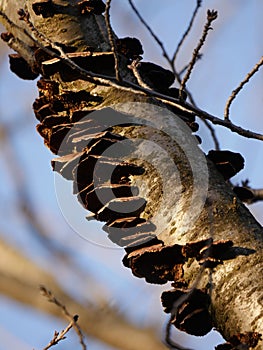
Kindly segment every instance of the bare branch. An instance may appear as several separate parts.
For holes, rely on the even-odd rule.
[[[196,113],[197,116],[204,120],[208,120],[212,122],[215,125],[220,125],[225,127],[241,136],[248,138],[251,138],[263,141],[263,135],[258,133],[253,132],[249,130],[244,129],[241,127],[234,124],[227,120],[224,120],[218,117],[212,115],[200,109],[190,106],[191,110]]]
[[[147,94],[155,97],[164,102],[175,106],[180,110],[196,113],[202,120],[209,120],[216,125],[221,125],[240,135],[248,138],[252,138],[260,140],[263,140],[263,136],[262,135],[242,128],[232,123],[227,120],[223,120],[210,114],[205,112],[198,108],[189,105],[185,106],[180,103],[175,99],[135,84],[125,80],[122,82],[127,86],[123,86],[119,83],[112,80],[112,77],[104,75],[95,74],[80,67],[78,65],[68,58],[68,55],[64,53],[62,49],[46,38],[34,28],[30,22],[27,14],[26,14],[20,18],[24,20],[28,23],[31,32],[35,33],[38,38],[45,39],[54,49],[59,50],[60,54],[59,55],[43,46],[33,35],[24,30],[24,33],[40,47],[53,57],[61,59],[62,61],[73,69],[76,70],[88,80],[92,82],[114,87],[137,94]],[[203,45],[207,34],[210,28],[210,24],[215,18],[215,12],[211,11],[208,15],[208,20],[203,32],[203,34],[198,46],[195,50],[196,54],[194,54],[196,60],[198,56],[200,48],[198,47]],[[169,62],[171,62],[166,51],[157,36],[153,35],[155,39],[164,51],[163,53]],[[151,29],[143,19],[133,5],[132,0],[128,0],[132,7],[137,11],[136,13],[151,32],[154,34]],[[188,71],[189,72],[191,71],[195,63],[192,58]],[[183,85],[185,85],[182,80],[180,90],[184,90]],[[180,79],[176,73],[177,80]],[[186,78],[187,76],[189,73],[186,73]],[[212,136],[215,141],[213,134],[212,135]]]
[[[49,343],[43,350],[47,350],[53,346],[58,344],[61,341],[65,339],[66,339],[66,335],[72,327],[74,322],[74,320],[72,320],[66,328],[59,333],[56,331],[55,330],[54,335],[52,339]],[[77,315],[75,318],[77,319]]]
[[[223,126],[240,135],[244,137],[251,138],[263,141],[263,135],[258,133],[253,132],[249,130],[246,130],[232,123],[228,120],[221,119],[187,103],[168,96],[152,90],[147,89],[131,82],[126,80],[122,80],[122,82],[118,82],[110,76],[102,75],[88,71],[82,68],[70,59],[66,53],[64,53],[62,49],[53,43],[51,44],[54,49],[60,50],[61,56],[43,46],[26,31],[23,32],[46,52],[52,56],[58,58],[73,69],[78,71],[85,79],[91,82],[102,84],[106,86],[111,86],[124,91],[129,92],[136,94],[147,95],[155,97],[161,101],[176,107],[183,112],[187,112],[197,116],[204,120],[209,120],[214,124]],[[207,31],[210,29],[208,27]]]
[[[117,81],[121,81],[121,78],[119,66],[119,56],[118,56],[116,44],[114,34],[111,26],[110,19],[110,13],[111,0],[107,0],[106,2],[105,15],[105,19],[107,28],[108,36],[113,54],[114,55],[115,65],[115,69],[116,79]]]
[[[250,78],[256,73],[263,64],[263,55],[260,60],[256,64],[251,71],[247,74],[245,78],[239,85],[235,90],[233,90],[231,95],[227,101],[224,112],[224,116],[225,120],[229,120],[229,112],[230,106],[238,94],[243,88],[245,84],[249,82]]]
[[[189,33],[193,25],[195,19],[197,15],[198,11],[202,4],[202,0],[197,0],[196,2],[196,6],[194,10],[188,26],[188,27],[182,37],[178,44],[174,53],[171,60],[174,65],[177,55],[181,47]]]
[[[207,21],[204,27],[204,29],[200,40],[196,48],[194,49],[192,59],[190,63],[187,71],[183,79],[182,80],[180,88],[180,96],[185,88],[186,84],[186,83],[189,79],[194,66],[197,60],[200,50],[204,44],[209,31],[209,30],[213,28],[210,27],[212,22],[217,18],[217,11],[212,10],[208,10],[207,13]]]
[[[218,139],[216,135],[215,130],[212,126],[208,121],[204,119],[203,121],[205,125],[209,130],[214,143],[215,147],[216,150],[220,150],[220,147]]]
[[[139,72],[137,68],[137,66],[139,62],[139,60],[135,60],[127,67],[131,69],[134,75],[137,80],[138,84],[142,87],[146,89],[152,90],[142,79]]]
[[[190,63],[189,63],[185,65],[178,73],[179,77],[180,76],[188,69]],[[202,59],[203,56],[204,55],[199,53],[197,57],[197,61],[201,59]]]
[[[135,6],[132,0],[128,0],[129,3],[135,13],[141,22],[146,28],[149,32],[160,48],[161,48],[163,55],[169,63],[170,65],[171,63],[171,61],[167,52],[162,42],[147,23],[141,15],[140,13]]]
[[[172,59],[170,59],[168,54],[162,42],[159,38],[153,31],[141,15],[135,6],[132,0],[128,0],[133,10],[139,19],[146,28],[157,43],[160,48],[161,48],[163,55],[169,64],[176,78],[181,86],[181,80],[180,76],[189,66],[191,62],[178,73],[175,68],[174,62],[177,54],[186,37],[190,31],[192,27],[195,18],[197,14],[198,10],[201,6],[202,2],[201,0],[197,0],[197,3],[188,27],[187,30],[178,45],[174,55]],[[215,132],[211,126],[204,122],[209,129],[217,150],[219,147],[219,143],[216,137]],[[192,96],[190,92],[185,88],[185,90],[192,104],[197,107]],[[142,82],[140,78],[138,81],[138,77],[136,77],[138,82],[140,86],[147,89],[146,84],[141,84]],[[203,56],[199,53],[197,53],[196,61],[200,59]]]
[[[184,348],[182,347],[178,344],[174,342],[171,338],[171,327],[172,323],[171,323],[173,316],[171,316],[169,322],[167,324],[166,328],[165,341],[168,346],[172,349],[179,350],[192,350],[194,349]]]
[[[65,305],[64,305],[55,297],[51,291],[47,290],[45,286],[40,286],[40,290],[42,294],[46,297],[49,302],[53,303],[61,309],[66,317],[70,322],[69,326],[57,336],[62,339],[59,340],[65,339],[61,336],[66,334],[65,332],[67,329],[67,333],[72,326],[75,330],[80,340],[80,344],[82,345],[82,349],[84,350],[88,349],[84,341],[84,337],[80,327],[77,323],[78,317],[78,315],[74,315],[74,316],[70,314]],[[58,341],[56,337],[56,341],[56,345]],[[44,350],[48,349],[50,346],[44,349]],[[54,337],[55,339],[55,334]]]

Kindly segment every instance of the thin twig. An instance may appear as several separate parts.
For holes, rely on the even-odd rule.
[[[187,69],[189,69],[191,62],[186,65],[180,72],[177,72],[176,68],[175,67],[175,61],[178,53],[183,43],[190,31],[193,25],[195,19],[197,15],[198,11],[202,4],[202,0],[197,0],[196,5],[187,29],[183,36],[178,44],[172,59],[169,58],[160,40],[156,36],[156,40],[159,45],[163,51],[164,52],[164,56],[167,60],[172,70],[175,75],[176,79],[180,85],[180,87],[182,83],[181,76]],[[209,130],[214,143],[216,149],[219,149],[219,142],[216,135],[215,131],[209,123],[208,124],[206,120],[203,120],[204,123]],[[192,95],[190,91],[185,87],[184,89],[190,101],[193,105],[193,106],[197,107],[197,106]],[[202,54],[198,52],[196,56],[196,62],[201,59],[203,55]],[[181,93],[179,93],[179,97],[183,97]]]
[[[166,326],[166,331],[165,342],[171,349],[180,350],[192,350],[194,349],[184,348],[182,347],[178,344],[174,342],[171,338],[171,334],[172,324],[173,317],[171,314],[169,321]]]
[[[191,30],[192,27],[195,19],[197,15],[198,11],[202,4],[202,0],[197,0],[196,2],[196,6],[194,10],[190,21],[188,27],[182,37],[178,44],[174,53],[171,60],[173,64],[174,64],[177,57],[179,51],[186,38]]]
[[[67,327],[59,333],[56,331],[55,330],[54,335],[52,339],[49,343],[43,350],[47,350],[53,346],[58,344],[61,341],[67,338],[65,336],[73,326],[74,322],[77,321],[78,316],[75,316],[75,319],[71,321]]]
[[[151,90],[151,89],[143,80],[137,68],[137,66],[139,62],[139,60],[135,60],[127,67],[130,69],[131,69],[139,85],[144,88],[147,89]]]
[[[141,22],[146,28],[149,32],[150,34],[157,43],[160,48],[161,48],[163,56],[164,56],[169,63],[171,63],[168,53],[165,48],[162,42],[158,37],[153,31],[151,28],[141,15],[137,8],[135,6],[132,0],[128,0],[129,3],[135,13]]]
[[[205,125],[209,130],[215,146],[215,150],[220,150],[220,147],[219,142],[216,135],[215,130],[212,126],[208,121],[204,119],[203,121]]]
[[[22,9],[20,9],[19,12],[21,20],[25,21],[28,25],[31,33],[24,29],[17,27],[19,29],[39,47],[51,57],[59,59],[66,64],[71,68],[76,71],[84,77],[89,81],[95,83],[100,81],[102,84],[109,85],[109,81],[114,78],[111,76],[96,74],[90,71],[88,71],[82,68],[69,58],[67,54],[63,50],[60,46],[57,45],[46,37],[36,29],[30,20],[28,12],[26,12]],[[44,44],[48,44],[52,49],[47,48]],[[58,51],[59,54],[54,51],[51,49]],[[116,87],[119,85],[115,84],[113,85]],[[43,41],[43,45],[39,40]]]
[[[40,44],[41,48],[54,57],[59,58],[63,62],[69,66],[74,70],[78,71],[84,78],[91,82],[113,87],[121,90],[135,94],[142,95],[146,95],[154,97],[163,102],[176,107],[183,112],[193,113],[191,115],[196,115],[203,120],[210,120],[214,124],[223,126],[240,135],[248,138],[252,138],[257,139],[263,141],[263,135],[261,134],[246,130],[234,124],[227,120],[223,120],[185,102],[179,101],[176,99],[161,93],[148,89],[142,87],[129,81],[123,79],[122,82],[117,82],[110,76],[103,75],[91,72],[84,69],[79,66],[69,58],[65,53],[61,56],[46,48]],[[25,31],[26,34],[33,40],[34,40],[30,34]],[[53,44],[54,48],[57,46]]]
[[[65,305],[64,305],[54,296],[52,292],[48,290],[45,286],[40,286],[40,290],[42,294],[46,297],[48,301],[54,304],[60,308],[63,312],[67,319],[72,323],[71,327],[73,327],[79,338],[83,350],[87,350],[87,347],[84,341],[84,337],[80,327],[77,323],[78,317],[79,316],[75,315],[74,316],[70,314]]]
[[[203,120],[207,120],[211,121],[214,125],[219,125],[223,126],[227,128],[233,132],[239,134],[239,135],[247,138],[251,138],[263,141],[263,135],[249,130],[243,129],[242,127],[238,126],[227,120],[224,120],[220,118],[206,112],[198,108],[191,106],[190,105],[190,110]]]
[[[153,90],[149,90],[129,81],[123,79],[122,82],[118,82],[111,76],[104,75],[91,72],[84,69],[79,66],[66,55],[61,48],[59,48],[62,54],[60,55],[49,49],[48,49],[43,45],[29,33],[25,29],[21,29],[27,36],[52,57],[58,58],[64,63],[83,76],[86,80],[96,84],[99,84],[113,87],[120,90],[134,94],[152,96],[165,103],[177,107],[181,111],[196,115],[203,120],[209,120],[214,124],[223,126],[236,133],[244,137],[251,138],[263,141],[263,135],[249,130],[246,130],[232,123],[228,120],[224,120],[200,109],[185,102],[160,93]],[[57,45],[52,43],[53,48],[57,49]]]
[[[121,81],[120,68],[119,70],[120,63],[116,45],[116,43],[113,31],[111,26],[110,19],[110,11],[111,1],[113,0],[108,0],[106,1],[105,16],[105,20],[107,28],[108,36],[112,51],[114,56],[115,64],[115,69],[116,79],[117,81]]]
[[[196,48],[194,49],[192,59],[190,63],[187,71],[183,79],[182,80],[180,88],[180,95],[182,95],[182,93],[185,88],[186,84],[189,79],[194,66],[197,60],[200,50],[204,44],[209,31],[211,29],[211,24],[217,17],[217,11],[212,10],[208,10],[207,13],[207,21],[204,27],[204,29],[200,40]]]
[[[202,118],[199,116],[203,122],[210,132],[212,139],[214,143],[215,149],[219,150],[220,148],[219,144],[219,140],[218,139],[214,128],[208,122],[205,118]],[[198,109],[197,104],[196,104],[192,95],[188,89],[186,87],[185,90],[187,93],[188,97],[190,101],[193,106],[194,107]],[[213,123],[211,120],[210,121]]]
[[[256,64],[251,71],[247,74],[245,78],[239,85],[235,90],[233,90],[231,95],[227,101],[224,112],[224,116],[225,120],[229,120],[229,112],[230,106],[238,94],[242,89],[246,83],[248,83],[250,79],[259,69],[263,64],[263,55],[257,64],[256,62]]]
[[[172,317],[171,315],[169,322],[167,323],[166,330],[166,334],[165,341],[168,346],[172,349],[179,350],[192,350],[194,349],[184,348],[182,347],[178,344],[174,342],[171,338],[171,335]]]
[[[185,65],[178,73],[179,77],[180,76],[188,69],[190,63],[189,63]],[[199,53],[197,57],[197,61],[201,59],[202,59],[203,56],[204,55]]]

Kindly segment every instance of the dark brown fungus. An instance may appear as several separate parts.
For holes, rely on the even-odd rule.
[[[245,187],[237,186],[236,185],[233,189],[234,192],[241,201],[251,203],[249,202],[253,201],[254,195],[250,189]]]
[[[218,151],[210,150],[207,156],[215,165],[218,170],[223,176],[225,180],[227,180],[237,174],[240,170],[244,168],[244,159],[241,155],[241,154],[225,150],[221,151]]]
[[[215,346],[215,350],[234,350],[238,348],[241,348],[240,346],[242,345],[242,349],[248,349],[256,347],[259,341],[262,340],[262,334],[260,334],[256,332],[247,332],[243,333],[240,333],[229,338],[228,342]]]
[[[192,312],[192,313],[187,315],[180,323],[177,328],[189,334],[197,336],[203,336],[210,332],[212,328],[212,321],[211,316],[208,310],[206,309],[197,309]]]
[[[125,162],[121,162],[112,158],[102,156],[88,155],[84,153],[79,162],[73,170],[73,176],[76,183],[85,185],[94,181],[96,186],[107,183],[116,184],[125,183],[121,180],[124,178],[127,178],[131,175],[140,175],[144,173],[144,169],[136,165]]]
[[[86,208],[90,211],[94,212],[98,212],[101,208],[115,198],[130,197],[137,194],[137,196],[139,192],[137,187],[133,187],[126,185],[122,185],[117,184],[113,185],[101,185],[97,187],[92,189],[86,194],[85,199]]]
[[[37,48],[34,52],[34,56],[37,63],[40,69],[41,69],[41,66],[42,62],[50,60],[53,58],[52,53],[59,55],[59,53],[56,49],[55,51],[51,46],[45,46],[45,48]],[[50,50],[50,52],[47,52],[47,50]]]
[[[59,85],[57,82],[50,80],[41,78],[41,79],[38,80],[37,85],[39,92],[40,96],[42,95],[50,97],[52,97],[58,94],[59,94]]]
[[[170,105],[168,106],[171,111],[177,115],[183,120],[186,122],[190,123],[195,121],[195,115],[191,112],[183,111],[179,109],[175,106]],[[179,99],[179,89],[178,89],[174,87],[170,88],[165,91],[163,91],[163,93],[176,99]],[[182,94],[182,99],[185,100],[187,99],[187,95],[185,91],[183,91]]]
[[[149,283],[164,284],[168,281],[173,281],[179,279],[183,277],[183,264],[185,260],[182,254],[180,245],[167,246],[163,246],[161,242],[160,244],[153,245],[149,247],[146,247],[132,251],[125,256],[123,260],[124,266],[131,268],[133,274],[138,277],[143,278]]]
[[[47,127],[51,127],[56,126],[63,124],[67,124],[69,120],[69,119],[68,115],[48,115],[42,120],[42,124]]]
[[[150,232],[151,233],[144,232],[140,233],[135,233],[134,235],[130,235],[123,237],[115,243],[122,247],[135,247],[135,248],[140,246],[143,244],[149,244],[152,240],[156,238],[156,236],[154,233]],[[111,239],[111,236],[108,237]]]
[[[57,125],[53,127],[46,127],[46,126],[42,124],[38,124],[37,126],[37,130],[44,139],[45,141],[45,145],[55,154],[63,154],[61,155],[68,153],[69,149],[65,149],[63,146],[61,149],[61,144],[62,144],[66,136],[71,129],[72,125],[68,124]]]
[[[210,246],[209,244],[206,246],[200,249],[199,253],[196,258],[199,260],[208,258],[212,258],[218,260],[223,260],[228,257],[229,249],[233,246],[233,242],[230,240],[221,240],[217,241],[214,241]]]
[[[187,124],[192,131],[193,132],[197,132],[199,129],[199,124],[195,122],[187,122]]]
[[[138,217],[126,217],[128,218],[123,218],[115,220],[109,221],[102,229],[110,235],[114,235],[115,232],[117,232],[116,235],[118,235],[122,237],[125,237],[128,233],[133,234],[146,232],[150,232],[155,230],[155,225],[150,222],[145,220],[145,219]],[[134,192],[133,188],[131,192]]]
[[[138,217],[126,217],[128,218],[123,218],[108,222],[103,228],[104,231],[108,233],[108,236],[111,241],[121,246],[131,246],[131,244],[136,243],[136,246],[138,246],[138,240],[140,240],[140,245],[142,242],[142,240],[149,241],[156,237],[154,233],[155,229],[155,225],[148,221],[142,218]]]
[[[173,310],[174,305],[177,300],[184,295],[185,295],[185,290],[183,289],[171,289],[173,290],[164,291],[161,296],[161,300],[163,308],[165,313],[171,313]]]
[[[204,290],[196,289],[191,290],[180,288],[182,289],[175,289],[168,291],[162,293],[161,301],[163,306],[166,313],[172,313],[173,317],[172,319],[172,323],[175,327],[192,335],[202,336],[208,333],[212,328],[212,322],[210,314],[208,309],[211,303],[210,296]]]
[[[91,72],[101,74],[110,75],[114,76],[115,72],[114,67],[114,57],[112,52],[75,52],[73,53],[68,53],[68,58],[70,59],[81,68]],[[60,73],[62,80],[66,81],[70,81],[78,79],[85,79],[85,76],[83,75],[75,69],[65,65],[62,59],[56,58],[46,60],[42,64],[42,71],[44,76],[49,77],[57,72],[61,72]]]
[[[150,240],[150,241],[142,243],[143,244],[138,245],[135,247],[133,246],[125,247],[126,254],[123,259],[123,265],[127,267],[129,267],[128,255],[136,250],[136,251],[144,248],[148,248],[152,246],[159,245],[163,246],[163,242],[160,240],[155,236],[155,237]]]
[[[187,243],[182,247],[182,251],[183,255],[187,258],[192,258],[198,256],[199,253],[202,248],[212,244],[213,240],[212,238],[207,238],[209,239],[204,239],[192,242]]]
[[[179,99],[179,89],[174,87],[170,88],[169,88],[166,93],[167,93],[167,95],[177,99]],[[187,99],[187,93],[184,91],[182,91],[182,99],[185,100]]]
[[[140,62],[137,67],[140,75],[143,81],[155,90],[157,91],[164,92],[172,85],[175,79],[175,77],[173,73],[169,70],[163,68],[155,64],[148,62]]]
[[[14,38],[13,34],[9,32],[3,32],[2,34],[1,32],[1,36],[0,34],[2,40],[5,42],[9,42],[9,39],[10,41],[13,37]]]
[[[82,15],[89,14],[101,15],[104,11],[105,13],[105,5],[102,0],[82,0],[78,2],[76,6],[77,6],[79,10]]]
[[[82,131],[70,136],[72,136],[71,141],[75,148],[77,150],[85,148],[88,155],[89,154],[96,155],[100,155],[110,147],[120,141],[124,140],[124,137],[117,134],[113,134],[107,131],[108,130],[97,133],[87,133],[87,129],[85,135],[85,129],[83,133]],[[118,145],[111,153],[114,153],[111,155],[117,158],[120,158],[128,153],[129,153],[129,148],[127,151],[122,145]]]
[[[233,252],[230,251],[234,243],[230,240],[221,240],[213,242],[212,238],[208,238],[210,239],[205,239],[198,241],[187,243],[184,247],[183,245],[182,251],[183,255],[187,258],[196,258],[199,263],[205,267],[210,268],[215,268],[218,264],[222,264],[224,260],[229,259],[234,257]]]
[[[55,8],[52,2],[52,0],[42,0],[40,1],[35,2],[32,4],[32,8],[36,15],[42,15],[43,18],[51,17],[53,16],[55,12]]]
[[[138,216],[145,209],[146,203],[145,199],[137,196],[138,197],[115,198],[110,201],[105,205],[96,213],[95,217],[98,221],[102,221],[106,222],[115,218],[129,217]]]
[[[66,155],[61,157],[55,158],[51,161],[51,166],[52,164],[53,171],[59,172],[62,176],[68,180],[73,180],[73,170],[77,165],[79,163],[80,159],[83,154],[83,152],[79,152],[81,153],[75,153]]]
[[[202,140],[200,136],[199,135],[195,135],[195,137],[198,143],[201,144],[202,142]]]
[[[33,105],[35,115],[38,120],[42,122],[44,119],[50,115],[55,114],[55,111],[51,109],[50,104],[48,103],[44,105],[41,105],[38,109],[38,99],[36,99]]]
[[[215,347],[215,350],[234,350],[233,346],[228,342],[226,343],[220,344]]]
[[[262,340],[262,334],[260,334],[256,332],[247,332],[243,333],[240,333],[231,337],[229,341],[231,341],[229,342],[235,346],[237,346],[240,344],[245,344],[253,348],[257,346],[259,340]]]
[[[116,44],[118,53],[122,54],[122,55],[131,60],[134,60],[140,58],[140,54],[141,56],[143,53],[143,49],[141,43],[137,38],[126,37],[124,38],[116,39]]]
[[[33,71],[30,66],[27,62],[25,62],[27,61],[18,54],[9,54],[9,56],[10,70],[14,73],[19,77],[26,80],[33,80],[37,78],[39,74]]]

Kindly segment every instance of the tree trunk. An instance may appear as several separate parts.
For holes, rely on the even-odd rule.
[[[26,1],[0,0],[0,15],[7,30],[13,34],[7,41],[27,62],[34,72],[41,72],[44,76],[40,88],[42,96],[46,94],[45,104],[54,106],[51,114],[65,118],[65,111],[73,118],[80,110],[85,113],[106,110],[106,117],[99,114],[94,118],[112,133],[100,137],[99,142],[107,137],[111,145],[120,137],[119,141],[128,143],[128,153],[122,156],[130,167],[129,180],[121,184],[133,188],[139,188],[139,194],[130,201],[124,195],[120,197],[120,206],[131,202],[136,220],[140,219],[142,224],[152,224],[150,238],[155,237],[154,244],[147,242],[146,236],[135,230],[136,239],[116,242],[126,247],[127,254],[123,262],[132,269],[134,274],[151,282],[162,283],[175,280],[175,275],[162,260],[162,273],[155,279],[152,272],[156,275],[156,262],[140,261],[141,256],[162,251],[165,256],[171,254],[164,248],[169,246],[185,252],[190,243],[199,242],[202,248],[208,247],[208,257],[211,243],[200,241],[212,237],[214,242],[221,240],[222,248],[217,259],[220,264],[213,268],[212,281],[209,267],[205,269],[199,282],[198,288],[210,288],[212,302],[210,308],[213,326],[228,340],[234,335],[248,332],[263,333],[262,288],[263,253],[262,228],[233,192],[230,185],[218,171],[213,163],[204,156],[194,135],[181,118],[189,123],[191,115],[180,111],[177,104],[176,115],[171,111],[171,107],[137,89],[133,90],[124,83],[118,85],[115,79],[114,59],[109,42],[106,24],[103,16],[85,10],[82,14],[79,7],[75,6],[79,1],[54,0],[49,15],[37,15],[32,9],[32,4],[38,1]],[[67,160],[79,157],[78,162],[83,158],[83,148],[73,149],[68,143],[69,136],[64,133],[66,142],[53,141],[53,132],[39,108],[44,106],[43,98],[35,107],[36,115],[41,123],[38,129],[50,150],[63,157],[53,162],[55,170],[79,185],[72,174],[63,174],[63,166],[67,165],[67,171],[73,171]],[[53,43],[67,50],[75,50],[75,54],[68,54],[72,61],[79,63],[75,56],[81,57],[76,52],[86,52],[88,62],[81,66],[88,71],[101,76],[101,80],[94,80],[93,76],[77,71],[64,60],[50,57],[44,52],[36,54],[37,48],[50,45],[36,32],[39,31]],[[184,268],[184,276],[178,272],[175,287],[189,288],[195,281],[200,267],[197,256],[201,254],[199,248],[193,255],[184,253],[177,262],[169,266],[173,269],[176,265]],[[130,57],[119,55],[120,73],[126,82],[136,83],[135,77],[127,66],[130,64]],[[19,20],[16,9],[26,6],[30,15],[30,19],[37,31],[33,30],[31,34],[35,42],[26,35],[23,29],[30,30],[24,20]],[[64,94],[76,94],[84,91],[88,94],[84,107],[68,102],[69,107],[65,107]],[[94,210],[94,218],[106,222],[109,228],[112,222],[110,206],[105,210]],[[54,105],[54,93],[56,99],[62,101],[63,107],[59,112]],[[57,83],[51,89],[46,87],[48,80]],[[103,77],[111,77],[115,84],[110,84]],[[84,206],[79,188],[75,191]],[[39,57],[45,54],[45,58],[39,65]],[[263,343],[259,342],[255,349],[260,349]],[[107,156],[113,158],[111,153],[99,157]],[[111,183],[107,188],[115,189]],[[106,228],[110,238],[112,232]],[[121,214],[117,219],[125,219]],[[76,129],[70,134],[75,136]]]

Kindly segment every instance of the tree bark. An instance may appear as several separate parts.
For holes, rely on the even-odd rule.
[[[230,240],[234,243],[231,253],[223,263],[214,268],[212,276],[212,311],[213,324],[227,340],[238,333],[253,332],[263,333],[262,286],[263,255],[262,228],[243,204],[236,197],[228,183],[209,160],[204,161],[203,155],[191,131],[176,115],[172,117],[168,107],[143,93],[124,90],[123,86],[110,86],[84,78],[67,81],[62,77],[66,66],[62,66],[62,70],[49,71],[50,66],[46,65],[46,73],[51,80],[58,82],[60,91],[86,91],[97,100],[87,111],[100,110],[107,107],[122,113],[123,123],[126,115],[130,124],[130,117],[135,115],[137,120],[142,121],[143,128],[113,126],[113,132],[128,139],[144,139],[161,147],[170,156],[163,158],[163,152],[147,152],[147,145],[139,144],[126,160],[147,169],[143,175],[131,177],[131,184],[140,187],[140,197],[144,198],[147,204],[140,217],[150,221],[154,216],[158,239],[166,246],[182,245],[211,237],[215,240]],[[19,2],[19,7],[27,6],[33,26],[53,42],[73,46],[79,51],[85,51],[86,46],[94,48],[96,52],[110,52],[111,48],[109,43],[104,16],[91,14],[84,16],[77,13],[74,5],[78,1],[53,1],[60,10],[52,16],[45,18],[36,15],[32,9],[33,0]],[[12,0],[2,1],[0,3],[0,15],[4,24],[13,37],[8,43],[33,67],[37,66],[36,58],[31,58],[37,47],[20,28],[25,29],[27,24],[19,20],[15,10],[18,6],[17,1]],[[191,287],[200,268],[195,259],[189,259],[184,278]],[[122,58],[120,67],[122,77],[133,83],[137,81],[127,66],[127,62]],[[211,282],[208,268],[204,273],[199,284],[201,289]],[[167,162],[172,159],[176,165],[179,174],[173,173]],[[99,74],[110,75],[114,78],[114,74],[102,66]],[[147,163],[158,164],[158,170],[154,169]],[[262,345],[260,341],[255,349],[260,349]],[[147,156],[147,161],[139,161]],[[163,187],[167,193],[165,198]],[[165,181],[162,186],[157,185]],[[41,38],[36,39],[41,42]],[[166,174],[163,178],[161,174]]]

